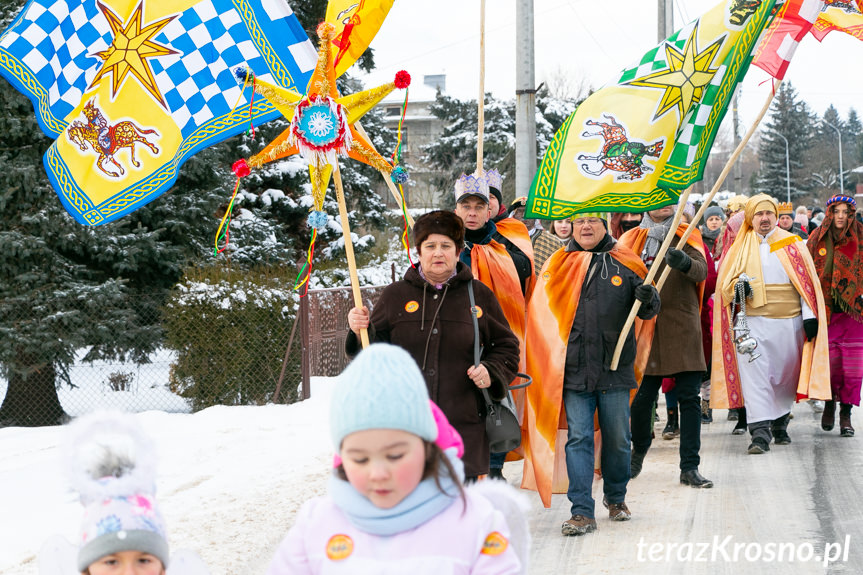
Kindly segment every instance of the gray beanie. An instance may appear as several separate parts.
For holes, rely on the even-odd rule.
[[[718,206],[711,206],[705,211],[704,218],[705,221],[711,217],[716,216],[720,217],[724,222],[726,218],[724,210]]]
[[[373,345],[361,352],[341,374],[333,391],[330,418],[331,435],[335,449],[340,450],[343,439],[351,433],[371,429],[393,429],[406,431],[432,443],[437,438],[438,430],[431,410],[427,387],[421,372],[412,356],[402,348],[388,344],[379,343]]]

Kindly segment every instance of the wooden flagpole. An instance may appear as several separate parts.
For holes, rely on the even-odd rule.
[[[676,249],[682,249],[695,227],[732,168],[735,162],[758,127],[769,107],[781,82],[775,83],[761,111],[753,124],[727,163],[715,185],[679,241]],[[655,276],[659,265],[675,235],[674,231],[678,227],[682,210],[678,209],[670,231],[667,235],[647,276],[643,282],[648,285]],[[630,329],[642,302],[636,301],[627,319],[617,343],[610,367],[613,372],[617,369],[621,353]],[[656,285],[657,291],[661,289],[670,272],[671,268],[667,266]],[[691,189],[687,189],[681,197],[679,203],[686,204]]]
[[[477,176],[483,175],[483,151],[484,129],[484,91],[485,69],[485,16],[486,0],[480,0],[480,63],[479,86],[478,109],[478,129],[477,152],[477,165],[476,172]]]
[[[645,284],[651,284],[658,271],[660,265],[675,236],[674,231],[679,225],[682,215],[682,210],[676,210],[671,224],[669,233],[666,236],[643,282]],[[641,302],[636,299],[624,325],[617,343],[610,367],[611,372],[617,369],[621,353],[628,333],[635,320],[637,314],[641,306]],[[684,191],[680,197],[679,201],[684,203],[688,200],[691,190],[691,186]],[[646,213],[644,217],[650,217]]]
[[[346,258],[348,263],[353,297],[355,307],[362,308],[363,304],[359,284],[357,269],[350,228],[348,214],[340,171],[338,163],[334,165],[333,177],[335,184],[342,228],[345,245]],[[361,329],[360,334],[362,345],[364,349],[370,345],[368,333],[367,329]]]
[[[774,87],[765,102],[759,114],[741,141],[721,173],[706,199],[704,201],[684,234],[678,243],[677,249],[682,249],[692,232],[692,230],[702,218],[708,206],[718,192],[737,160],[742,153],[748,142],[754,134],[768,110],[775,96],[776,91],[781,83],[781,79]],[[661,290],[670,272],[670,268],[666,268],[656,284],[657,290]]]

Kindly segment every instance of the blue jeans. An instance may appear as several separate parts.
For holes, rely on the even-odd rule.
[[[594,472],[594,413],[598,411],[602,440],[601,463],[604,493],[609,503],[624,503],[627,484],[630,478],[630,444],[631,438],[629,422],[630,414],[629,389],[615,389],[606,391],[580,392],[564,389],[563,397],[568,427],[568,438],[565,449],[569,486],[567,494],[571,504],[571,514],[594,518],[595,501],[592,497],[592,484]]]

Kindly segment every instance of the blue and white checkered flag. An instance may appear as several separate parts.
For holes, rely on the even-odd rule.
[[[236,66],[248,66],[260,79],[303,93],[316,61],[316,52],[285,0],[139,0],[135,7],[119,0],[31,0],[0,37],[0,71],[14,86],[32,99],[42,131],[56,139],[43,158],[48,176],[65,207],[82,224],[97,225],[112,221],[155,199],[172,185],[183,162],[199,150],[243,131],[248,126],[250,104],[255,124],[279,117],[279,112],[263,97],[252,98],[252,90],[239,87],[232,71]]]

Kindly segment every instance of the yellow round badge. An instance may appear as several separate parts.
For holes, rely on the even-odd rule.
[[[405,311],[409,313],[413,313],[417,311],[419,307],[419,305],[417,301],[410,301],[406,303],[405,307]]]
[[[481,318],[483,315],[483,311],[481,307],[477,305],[475,307],[477,314],[476,318]]]
[[[508,546],[508,540],[503,535],[498,532],[492,532],[485,539],[481,553],[487,555],[497,556],[505,552]]]
[[[611,283],[615,286],[620,286],[622,283],[622,278],[618,275],[616,275],[611,278]]]
[[[352,554],[353,550],[353,541],[349,536],[341,534],[332,536],[327,543],[326,550],[326,554],[329,559],[335,561],[344,560]]]
[[[547,281],[550,277],[550,272],[544,272],[542,278]]]
[[[825,256],[827,252],[827,251],[825,247],[821,247],[818,252],[820,256]]]

